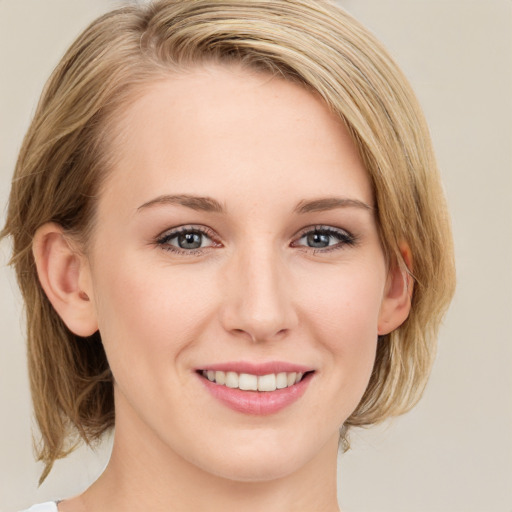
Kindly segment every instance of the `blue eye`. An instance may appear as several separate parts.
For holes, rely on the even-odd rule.
[[[166,250],[168,250],[180,253],[193,253],[199,251],[204,248],[210,247],[216,245],[208,234],[206,228],[187,227],[183,227],[178,229],[172,230],[165,233],[157,240],[157,244]]]
[[[202,233],[194,232],[188,232],[186,233],[181,233],[175,236],[176,242],[179,247],[183,249],[196,249],[202,247],[204,235]]]
[[[165,250],[173,252],[181,255],[199,255],[206,249],[213,247],[223,247],[215,234],[211,229],[201,226],[183,226],[165,232],[156,239],[156,244]],[[327,226],[313,226],[302,231],[302,234],[290,245],[293,247],[300,247],[309,248],[316,252],[327,252],[333,250],[341,249],[347,246],[352,246],[356,244],[357,238],[344,230]]]
[[[304,232],[297,241],[293,245],[312,248],[317,250],[341,248],[348,245],[354,245],[356,241],[354,236],[343,230],[330,227],[319,226]]]

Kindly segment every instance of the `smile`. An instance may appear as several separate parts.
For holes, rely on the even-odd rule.
[[[204,387],[215,400],[237,412],[252,415],[267,415],[277,413],[297,402],[307,390],[316,372],[310,367],[279,362],[273,362],[261,364],[254,364],[246,362],[217,364],[213,367],[198,369],[196,373]]]
[[[280,389],[284,389],[294,385],[300,382],[304,376],[304,372],[288,372],[272,373],[260,376],[247,373],[238,373],[233,371],[223,372],[225,371],[202,370],[201,374],[211,382],[233,389],[238,389],[248,391],[272,392]]]

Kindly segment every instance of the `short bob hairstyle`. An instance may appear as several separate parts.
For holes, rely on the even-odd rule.
[[[331,110],[345,123],[359,151],[373,187],[380,237],[387,259],[411,274],[414,282],[411,313],[402,326],[379,340],[374,369],[366,392],[343,428],[370,425],[409,410],[421,397],[434,357],[438,328],[454,291],[454,268],[450,223],[427,126],[409,83],[378,41],[352,17],[326,0],[160,0],[144,6],[128,6],[109,13],[94,21],[74,42],[49,79],[21,149],[14,174],[6,224],[0,236],[13,236],[13,262],[26,306],[29,370],[35,415],[42,437],[37,456],[45,465],[42,482],[56,460],[70,452],[81,437],[89,444],[114,425],[113,379],[98,332],[86,340],[75,335],[62,323],[39,284],[31,246],[36,230],[47,221],[59,224],[86,249],[89,237],[94,235],[95,206],[104,180],[117,156],[110,148],[115,125],[122,109],[144,91],[144,85],[204,63],[236,64],[295,82],[323,98]],[[408,269],[401,253],[405,243],[411,251],[413,269]]]

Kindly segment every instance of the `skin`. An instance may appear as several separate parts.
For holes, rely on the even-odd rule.
[[[103,475],[81,496],[59,503],[60,512],[233,510],[281,512],[295,510],[337,511],[336,465],[339,428],[356,407],[366,388],[375,359],[378,334],[388,333],[406,320],[410,303],[402,272],[386,262],[379,240],[370,181],[347,130],[319,98],[294,83],[237,68],[210,65],[169,77],[149,85],[124,112],[112,147],[117,160],[101,192],[92,240],[85,253],[80,253],[54,223],[43,226],[35,237],[34,251],[41,281],[52,303],[71,330],[85,337],[99,328],[115,379],[116,430],[112,458]],[[227,407],[207,392],[196,370],[208,364],[239,360],[255,362],[284,361],[308,366],[315,371],[302,398],[280,411],[266,416],[242,414]],[[169,232],[183,226],[209,230],[198,252],[180,248]],[[164,194],[213,198],[225,211],[209,211],[160,199]],[[352,200],[345,204],[299,213],[296,207],[304,202],[334,197]],[[310,247],[314,226],[320,227],[324,247]]]

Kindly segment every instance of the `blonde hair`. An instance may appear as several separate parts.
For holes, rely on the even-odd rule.
[[[435,354],[437,332],[454,290],[454,267],[449,220],[427,126],[410,86],[386,51],[367,30],[340,8],[323,0],[163,0],[144,6],[132,6],[113,11],[93,22],[74,42],[49,79],[21,149],[12,184],[7,221],[1,236],[12,235],[14,246],[12,259],[26,304],[29,368],[35,413],[42,440],[37,453],[46,466],[40,481],[46,477],[56,459],[66,455],[79,437],[89,443],[97,439],[114,424],[113,381],[98,332],[85,343],[67,329],[50,304],[39,283],[32,253],[32,240],[35,232],[44,222],[57,222],[71,234],[86,240],[94,222],[96,198],[115,155],[109,149],[110,136],[121,107],[132,101],[143,85],[188,66],[206,62],[235,63],[284,77],[317,92],[345,123],[360,152],[373,185],[381,239],[388,258],[405,268],[399,245],[406,242],[412,254],[414,282],[411,314],[401,327],[379,340],[374,371],[362,400],[344,427],[369,425],[409,410],[422,395]]]

